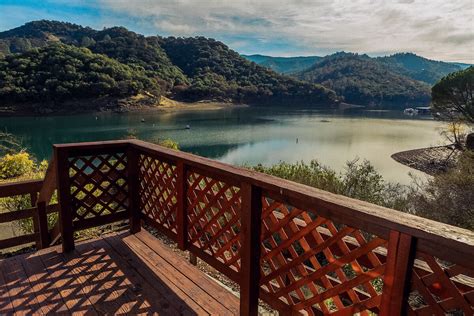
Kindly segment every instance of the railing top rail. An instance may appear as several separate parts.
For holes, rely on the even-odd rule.
[[[464,229],[383,207],[366,202],[331,193],[318,189],[254,171],[230,165],[191,154],[168,149],[161,146],[138,140],[121,140],[117,141],[94,142],[54,145],[55,148],[67,150],[71,153],[84,153],[101,149],[111,150],[118,147],[130,146],[141,151],[157,155],[174,162],[181,161],[191,168],[195,167],[217,176],[221,176],[227,181],[237,184],[244,182],[260,187],[265,193],[290,204],[331,218],[342,224],[347,223],[354,227],[376,234],[381,237],[387,238],[391,229],[416,237],[418,241],[418,249],[446,258],[458,258],[468,267],[474,267],[474,263],[469,259],[474,252],[474,232]]]
[[[31,193],[39,192],[41,188],[43,183],[43,178],[38,180],[29,180],[6,183],[0,184],[0,198],[26,194]]]

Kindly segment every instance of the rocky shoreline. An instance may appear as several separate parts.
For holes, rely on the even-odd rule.
[[[453,166],[461,152],[452,143],[451,145],[423,148],[399,152],[392,155],[391,156],[394,160],[402,164],[425,173],[432,176],[446,171]]]

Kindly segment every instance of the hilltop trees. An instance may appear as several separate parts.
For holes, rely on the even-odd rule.
[[[25,53],[7,56],[0,60],[0,100],[8,102],[62,101],[68,99],[80,99],[105,96],[127,96],[134,95],[144,90],[150,90],[156,94],[160,94],[155,81],[144,75],[143,70],[132,68],[102,55],[94,54],[86,48],[81,48],[60,44],[53,44],[43,48],[31,50]]]
[[[414,80],[395,72],[389,67],[365,55],[361,55],[346,53],[338,53],[327,57],[317,63],[308,69],[299,73],[295,74],[299,79],[321,84],[330,89],[343,96],[346,102],[366,105],[375,104],[418,102],[423,103],[428,102],[430,97],[428,85],[419,81]]]
[[[155,36],[144,36],[130,31],[122,27],[113,27],[99,31],[73,24],[53,21],[35,21],[5,32],[0,32],[0,54],[9,56],[14,48],[16,53],[27,53],[30,48],[38,48],[59,43],[70,46],[87,48],[91,53],[104,55],[130,68],[129,72],[139,74],[152,82],[156,89],[172,97],[188,101],[207,99],[255,104],[278,104],[332,105],[336,98],[335,93],[319,85],[300,81],[290,77],[281,75],[248,61],[222,43],[215,40],[202,37],[190,38],[163,38]],[[15,41],[21,41],[19,49],[11,45]],[[137,80],[138,90],[143,89],[140,85],[141,80]],[[23,91],[16,91],[15,96],[23,95]]]
[[[474,105],[473,101],[474,89],[474,67],[472,66],[464,70],[450,74],[439,81],[432,89],[432,102],[431,106],[434,112],[438,112],[443,119],[451,120],[459,120],[467,123],[474,124]]]
[[[172,62],[180,68],[190,80],[190,86],[182,90],[175,90],[177,96],[189,100],[196,100],[204,98],[229,99],[234,101],[261,104],[269,103],[273,104],[293,102],[310,104],[332,104],[336,98],[335,93],[319,85],[303,82],[277,73],[247,60],[221,42],[203,37],[187,38],[179,38],[169,37],[160,39],[160,44],[164,49]]]

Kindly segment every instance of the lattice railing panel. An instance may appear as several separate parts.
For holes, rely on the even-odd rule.
[[[71,206],[73,210],[73,221],[77,222],[102,216],[119,213],[127,210],[129,204],[128,197],[127,174],[127,158],[125,153],[108,154],[89,156],[82,156],[69,158],[69,173],[71,184]]]
[[[431,255],[426,254],[419,251],[416,256],[415,267],[412,272],[410,295],[408,299],[409,307],[409,313],[416,315],[474,315],[474,271],[465,268],[439,259]]]
[[[177,171],[176,166],[165,161],[142,154],[139,158],[139,182],[140,208],[143,214],[155,223],[160,225],[165,228],[176,233],[177,199]]]
[[[188,172],[186,177],[187,179],[187,209],[189,242],[233,269],[239,272],[240,268],[240,224],[241,199],[239,188],[229,184],[195,172]]]
[[[283,301],[297,311],[304,311],[310,314],[341,312],[366,314],[369,310],[377,312],[380,304],[386,260],[386,240],[362,232],[346,225],[339,225],[326,218],[290,206],[263,196],[262,224],[261,285],[266,292]]]

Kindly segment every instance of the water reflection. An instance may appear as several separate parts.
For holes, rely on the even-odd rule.
[[[76,116],[0,118],[1,128],[20,137],[24,145],[40,159],[49,157],[51,153],[51,144],[56,143],[116,139],[123,138],[132,133],[141,139],[155,142],[168,138],[178,141],[182,150],[217,159],[233,164],[271,164],[281,161],[308,161],[315,159],[338,170],[343,170],[345,162],[356,157],[370,160],[386,179],[406,183],[411,182],[407,172],[412,170],[391,160],[390,155],[398,151],[440,144],[438,129],[441,124],[426,117],[407,118],[399,111],[325,111],[312,109],[252,108],[234,108],[214,111],[196,111],[173,113],[88,114]],[[185,129],[186,125],[190,125],[191,129]]]

